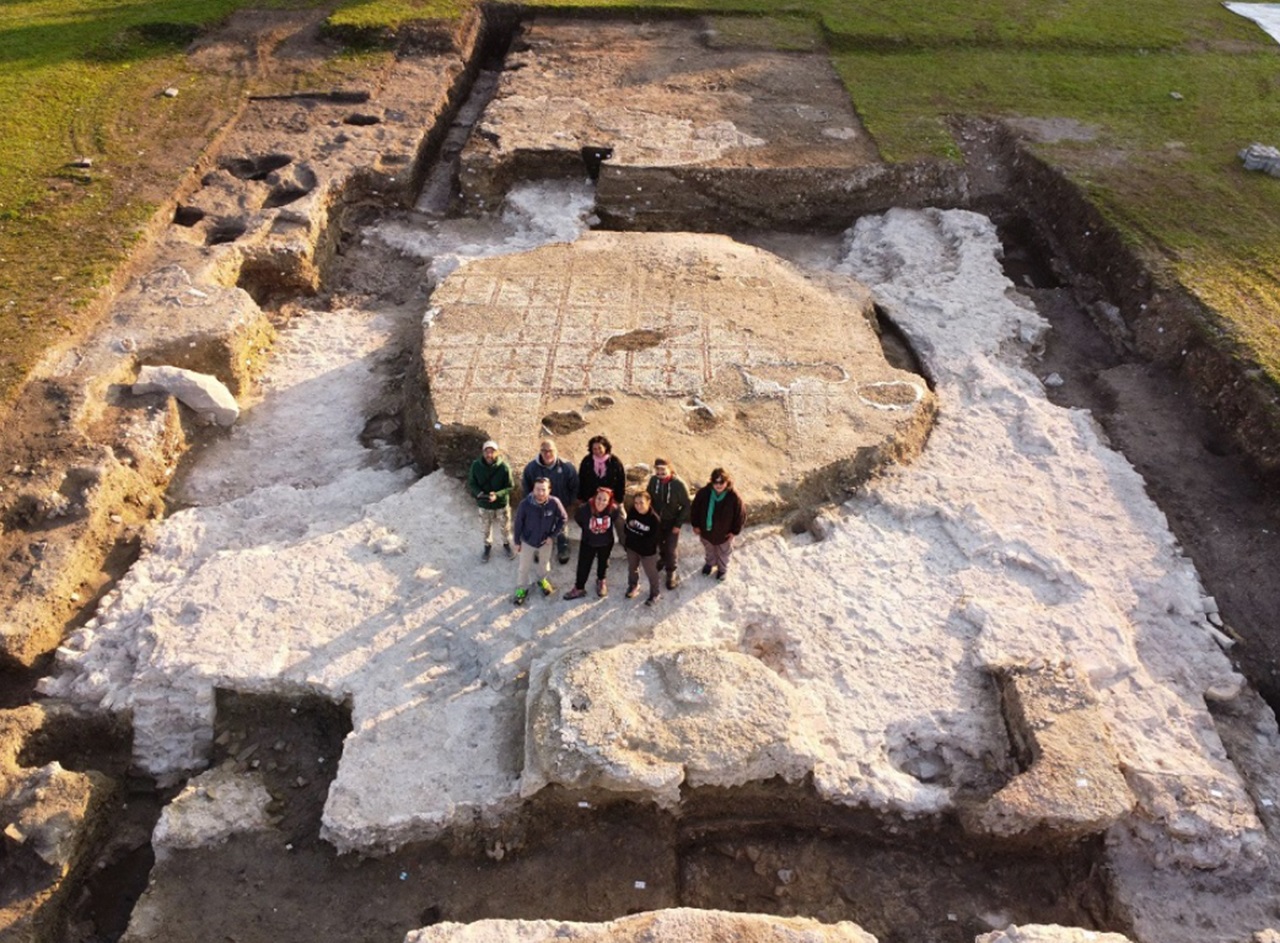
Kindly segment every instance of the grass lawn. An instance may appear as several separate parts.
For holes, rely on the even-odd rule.
[[[1222,325],[1274,379],[1280,372],[1280,180],[1244,170],[1236,153],[1253,141],[1280,143],[1273,135],[1280,127],[1280,46],[1260,41],[1213,49],[1179,47],[1104,51],[976,48],[946,50],[849,51],[836,54],[836,63],[870,131],[891,159],[905,159],[922,153],[947,154],[953,146],[943,119],[948,113],[1071,118],[1094,129],[1094,139],[1037,145],[1038,152],[1084,188],[1107,218],[1149,257],[1163,261],[1185,286],[1220,313]]]
[[[237,112],[247,92],[245,76],[231,72],[201,72],[184,54],[189,42],[240,8],[333,10],[337,4],[308,0],[5,0],[0,6],[0,141],[4,141],[0,172],[0,404],[10,401],[41,355],[79,337],[95,315],[94,300],[117,269],[160,204],[171,195],[213,135]],[[393,4],[349,3],[350,13],[382,13],[389,24],[408,16],[457,15],[459,4],[403,1]],[[90,168],[72,166],[81,157],[93,161]],[[358,58],[337,68],[360,69]],[[169,87],[179,90],[175,98],[163,94]]]
[[[890,160],[957,154],[945,120],[958,114],[1072,118],[1096,130],[1092,140],[1039,145],[1039,153],[1082,185],[1117,228],[1214,309],[1223,326],[1274,381],[1280,381],[1280,180],[1243,171],[1235,153],[1253,141],[1280,145],[1280,47],[1252,23],[1227,11],[1215,0],[965,0],[899,0],[895,3],[837,0],[651,0],[642,4],[604,0],[530,0],[529,7],[699,11],[733,16],[735,28],[772,37],[782,48],[804,48],[815,24],[825,38],[860,115]],[[0,7],[0,95],[10,105],[0,116],[6,155],[0,166],[0,400],[7,399],[43,351],[82,330],[88,300],[118,264],[143,224],[216,128],[233,114],[245,89],[229,77],[196,73],[181,52],[194,32],[241,7],[323,7],[317,0],[160,0],[9,0]],[[359,0],[331,5],[333,26],[375,31],[411,20],[459,16],[473,0]],[[80,155],[94,158],[89,170],[67,166]],[[177,99],[159,94],[168,85],[181,89]]]

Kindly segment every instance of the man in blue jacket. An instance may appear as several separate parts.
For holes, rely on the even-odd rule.
[[[523,490],[526,495],[532,494],[534,482],[539,478],[547,478],[550,483],[552,497],[556,498],[567,512],[571,511],[579,486],[579,478],[577,470],[573,464],[559,457],[555,443],[550,439],[544,439],[539,446],[539,455],[528,463],[523,472],[522,479]],[[566,564],[570,558],[568,534],[562,529],[556,538],[559,564]]]
[[[515,549],[519,559],[517,587],[513,601],[516,606],[523,605],[527,600],[536,553],[541,548],[545,548],[536,565],[541,574],[536,584],[545,597],[555,591],[548,578],[550,570],[550,546],[553,539],[563,532],[568,516],[561,502],[551,495],[551,484],[548,478],[542,477],[534,481],[531,492],[521,501],[516,511],[514,529]]]

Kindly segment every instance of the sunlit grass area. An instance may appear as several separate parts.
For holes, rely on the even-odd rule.
[[[1280,180],[1243,170],[1237,151],[1280,128],[1280,47],[1261,41],[1215,50],[1186,48],[1115,50],[1101,52],[988,49],[844,52],[834,57],[858,109],[887,157],[898,160],[955,153],[945,118],[963,114],[1073,119],[1092,137],[1036,146],[1041,155],[1083,187],[1107,218],[1135,243],[1164,260],[1194,293],[1217,308],[1234,335],[1273,376],[1280,377],[1280,310],[1269,306],[1280,271]],[[1238,282],[1239,294],[1223,287]]]
[[[642,16],[674,11],[716,14],[717,33],[740,45],[806,50],[825,43],[861,117],[890,161],[959,156],[947,122],[955,114],[1070,119],[1089,129],[1088,138],[1038,145],[1039,153],[1079,184],[1114,225],[1215,310],[1220,325],[1275,379],[1280,374],[1280,180],[1243,171],[1236,153],[1250,142],[1280,143],[1280,47],[1252,23],[1225,10],[1216,0],[965,0],[901,0],[892,4],[833,0],[646,0],[531,0],[526,9],[610,8]],[[242,7],[324,10],[336,35],[387,32],[412,21],[457,18],[473,7],[473,0],[370,0],[324,4],[314,0],[159,0],[14,0],[0,5],[0,94],[9,106],[0,113],[5,159],[0,162],[0,399],[8,399],[43,351],[84,329],[86,301],[117,267],[141,228],[215,131],[235,113],[246,91],[243,78],[198,72],[184,52],[191,39]],[[71,166],[80,156],[92,159],[92,168]]]

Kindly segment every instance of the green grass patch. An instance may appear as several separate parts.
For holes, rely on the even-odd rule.
[[[345,4],[328,17],[327,24],[334,29],[373,30],[393,30],[411,22],[430,20],[450,20],[459,18],[475,5],[468,0],[357,0]]]
[[[1084,188],[1108,218],[1133,242],[1163,255],[1179,276],[1204,282],[1203,298],[1217,305],[1240,301],[1239,313],[1228,313],[1237,337],[1274,376],[1280,377],[1280,310],[1266,307],[1280,278],[1280,228],[1280,180],[1243,171],[1236,152],[1256,139],[1266,141],[1280,123],[1280,48],[1248,45],[1237,52],[1208,49],[1193,51],[1185,46],[1162,51],[1136,50],[1106,52],[976,49],[845,52],[834,59],[860,114],[889,160],[955,154],[947,123],[951,114],[1070,120],[1092,138],[1040,143],[1035,149]],[[1232,278],[1242,280],[1239,294],[1225,288]]]
[[[729,48],[811,52],[825,49],[824,37],[818,20],[811,16],[790,14],[777,16],[715,16],[707,18],[712,31],[708,37],[708,44],[714,48]]]
[[[312,0],[23,0],[0,3],[0,98],[7,106],[0,114],[0,140],[5,141],[0,170],[0,402],[8,401],[32,367],[48,349],[77,336],[85,328],[86,304],[120,264],[159,202],[169,196],[205,143],[242,101],[243,78],[194,73],[183,51],[201,32],[241,8],[308,9],[325,8]],[[70,164],[83,156],[92,160],[91,169],[74,168]],[[180,89],[177,99],[160,94],[169,85]]]

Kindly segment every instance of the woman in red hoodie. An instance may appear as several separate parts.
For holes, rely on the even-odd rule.
[[[599,487],[590,501],[580,506],[575,513],[575,518],[582,530],[575,584],[574,588],[565,594],[565,599],[576,599],[587,595],[584,588],[594,561],[597,568],[597,595],[603,597],[607,595],[606,575],[609,557],[615,542],[615,532],[621,534],[622,510],[614,499],[613,490],[607,487]]]

